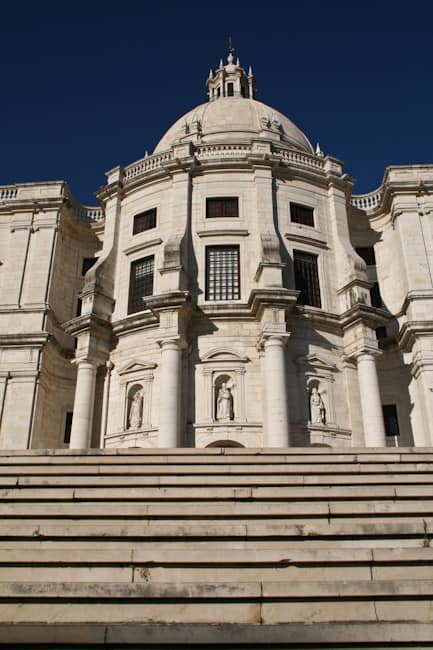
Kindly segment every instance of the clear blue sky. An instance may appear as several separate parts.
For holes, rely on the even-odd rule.
[[[45,0],[17,0],[2,4],[1,19],[0,184],[40,180],[66,179],[78,201],[94,204],[93,194],[105,181],[104,172],[118,164],[126,165],[151,150],[174,120],[191,108],[207,99],[204,83],[210,67],[215,67],[220,57],[227,55],[227,36],[231,32],[236,53],[244,66],[253,65],[259,99],[288,115],[314,143],[319,140],[323,150],[343,160],[347,172],[357,179],[355,193],[374,190],[381,182],[386,165],[433,162],[433,1],[425,0],[304,1],[244,2],[198,2],[129,0],[123,3],[99,0],[64,2]]]

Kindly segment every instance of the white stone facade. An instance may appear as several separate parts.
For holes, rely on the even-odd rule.
[[[175,447],[239,446],[243,447],[433,445],[433,197],[433,165],[389,167],[379,190],[369,195],[352,197],[353,182],[336,159],[314,151],[304,134],[284,115],[255,100],[252,71],[245,72],[230,54],[227,64],[208,76],[209,101],[186,114],[167,131],[151,156],[107,173],[107,185],[98,192],[99,208],[77,206],[64,182],[34,183],[0,187],[0,448]]]

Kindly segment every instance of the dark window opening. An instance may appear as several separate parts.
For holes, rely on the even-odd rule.
[[[376,327],[375,334],[376,332],[376,337],[378,340],[382,339],[387,338],[387,331],[385,326],[381,326],[377,328]]]
[[[227,96],[233,96],[234,94],[234,84],[232,83],[228,83],[227,86]]]
[[[312,227],[314,227],[314,212],[313,208],[306,206],[294,203],[290,203],[290,217],[292,222]]]
[[[298,304],[308,305],[321,308],[321,300],[319,279],[318,272],[318,259],[316,255],[297,250],[293,251],[294,261],[295,285],[296,289],[301,292],[298,298]]]
[[[238,208],[238,197],[215,197],[206,199],[206,218],[215,218],[224,217],[229,218],[238,217],[239,213]]]
[[[135,313],[144,310],[143,298],[153,294],[154,264],[154,256],[140,259],[131,263],[129,297],[128,314]]]
[[[389,404],[382,406],[386,436],[400,436],[399,428],[397,410],[396,404]]]
[[[382,308],[383,305],[378,282],[375,282],[370,290],[371,305],[374,307],[378,308]]]
[[[357,247],[355,249],[358,255],[365,261],[368,266],[375,266],[376,264],[374,248],[372,247]]]
[[[241,96],[245,98],[246,96],[247,98],[247,89],[242,84],[241,89]]]
[[[70,443],[71,432],[72,426],[73,412],[69,411],[66,414],[65,420],[64,433],[64,437],[63,441],[65,445]]]
[[[77,299],[76,312],[76,317],[77,317],[81,316],[82,310],[82,299],[80,298]]]
[[[81,275],[84,276],[90,268],[94,265],[97,260],[97,258],[93,257],[91,258],[83,258],[82,263],[82,268]]]
[[[156,227],[156,218],[157,212],[156,208],[154,208],[135,215],[134,214],[133,227],[133,235],[137,234]]]
[[[219,86],[217,89],[217,97],[220,97],[221,93],[221,90]]]
[[[239,247],[235,245],[233,246],[211,246],[206,248],[206,300],[236,300],[240,298],[240,277],[239,254]]]

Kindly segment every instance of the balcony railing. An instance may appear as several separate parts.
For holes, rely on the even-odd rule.
[[[88,223],[97,222],[103,222],[105,218],[104,212],[102,208],[98,206],[84,206],[74,201],[66,185],[62,182],[55,181],[46,183],[28,183],[6,186],[0,186],[0,202],[25,201],[38,202],[46,200],[59,199],[68,199],[68,202],[77,218]]]
[[[373,210],[379,206],[381,202],[383,194],[383,190],[381,188],[372,192],[361,195],[356,195],[352,196],[351,202],[354,207],[364,210],[368,211]]]

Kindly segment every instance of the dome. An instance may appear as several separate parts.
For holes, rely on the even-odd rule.
[[[294,123],[281,113],[263,103],[251,98],[239,96],[223,97],[201,104],[184,115],[171,126],[156,146],[154,153],[165,151],[175,144],[190,141],[197,142],[198,138],[203,144],[241,141],[259,137],[273,140],[285,144],[289,147],[308,153],[314,153],[311,143],[303,133]]]

